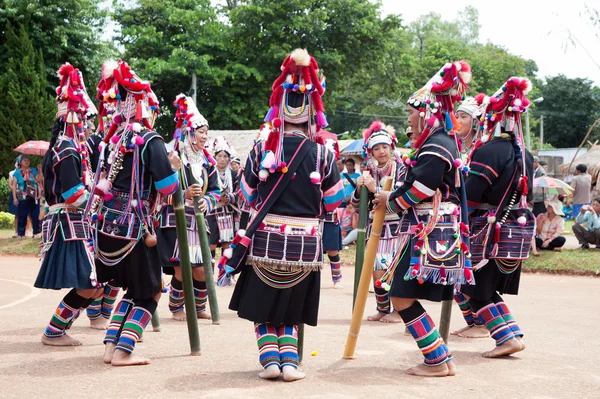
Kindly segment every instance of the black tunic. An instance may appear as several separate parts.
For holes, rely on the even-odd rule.
[[[390,207],[397,210],[403,208],[409,211],[404,213],[404,220],[408,219],[411,225],[417,224],[418,220],[411,208],[418,203],[432,202],[433,191],[439,189],[442,195],[442,201],[460,204],[459,188],[456,187],[456,168],[453,161],[460,156],[455,142],[442,128],[433,133],[422,145],[417,156],[416,164],[409,168],[403,185],[391,194],[389,200]],[[426,283],[419,283],[417,279],[404,279],[410,267],[410,257],[407,252],[400,261],[395,272],[390,293],[391,297],[424,299],[434,301],[450,300],[453,295],[452,285],[445,285]]]
[[[160,257],[157,246],[147,247],[142,236],[133,249],[121,262],[113,266],[108,266],[98,259],[96,261],[97,274],[100,282],[112,281],[111,284],[125,288],[134,299],[151,298],[160,291],[162,286]],[[152,214],[152,208],[156,197],[157,191],[165,195],[171,195],[178,187],[178,181],[177,174],[172,168],[161,136],[152,131],[143,131],[139,134],[145,139],[141,152],[140,175],[138,181],[144,202],[143,210],[146,221],[151,219],[147,216]],[[114,180],[111,191],[115,194],[115,199],[104,203],[105,207],[112,208],[118,206],[117,198],[121,195],[128,196],[133,168],[133,152],[127,152],[123,159],[123,168]],[[98,247],[101,251],[109,253],[121,250],[129,242],[98,232]],[[149,224],[148,228],[153,229],[153,225]],[[135,223],[142,223],[139,219]],[[93,165],[95,170],[97,165]]]
[[[320,271],[311,271],[305,279],[289,288],[278,288],[268,285],[260,279],[250,264],[243,267],[228,308],[238,311],[238,316],[257,323],[271,322],[276,325],[284,324],[295,325],[302,323],[314,326],[317,324],[320,292]],[[323,206],[326,211],[336,209],[343,199],[343,185],[332,154],[323,147],[313,142],[305,142],[310,146],[310,150],[298,168],[293,178],[269,212],[272,214],[317,219]],[[250,205],[256,210],[270,194],[280,174],[274,173],[264,182],[258,181],[259,165],[262,158],[262,145],[260,142],[251,152],[247,160],[241,185],[242,192]],[[283,142],[284,152],[284,161],[289,164],[291,158],[302,141],[302,137],[286,135]],[[321,184],[312,184],[310,174],[316,171],[318,159],[320,164]]]
[[[467,198],[471,208],[481,204],[487,204],[498,206],[510,184],[518,162],[522,162],[522,159],[515,159],[515,150],[509,138],[495,138],[474,151],[470,166],[471,170],[466,181]],[[494,260],[490,260],[488,264],[474,273],[476,286],[462,286],[461,291],[474,299],[484,301],[490,299],[496,291],[502,294],[518,294],[521,271],[520,265],[510,274],[502,273]],[[530,153],[526,151],[526,175],[530,177],[528,181],[530,199],[532,194],[533,158]],[[520,175],[518,171],[507,196],[509,198],[517,187]],[[481,216],[486,211],[476,210],[470,216]]]

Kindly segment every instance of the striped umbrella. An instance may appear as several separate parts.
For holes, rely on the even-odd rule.
[[[573,191],[572,187],[566,183],[558,179],[547,176],[543,176],[533,180],[534,192],[541,193],[560,195],[571,195]]]

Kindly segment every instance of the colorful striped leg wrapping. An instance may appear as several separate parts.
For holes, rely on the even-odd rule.
[[[291,366],[298,369],[299,360],[298,349],[298,325],[285,325],[283,324],[278,327],[278,338],[279,352],[281,359],[281,367],[287,366]]]
[[[129,353],[132,353],[135,347],[136,342],[140,339],[145,328],[152,318],[152,312],[144,307],[134,306],[130,312],[125,322],[117,343],[116,349],[119,349]]]
[[[121,330],[126,319],[133,306],[133,299],[123,297],[117,305],[113,314],[105,336],[104,343],[111,343],[116,344],[118,340]]]
[[[63,299],[58,306],[45,330],[44,335],[50,338],[57,338],[63,336],[67,328],[70,327],[75,316],[79,314],[79,310],[85,303],[86,299],[77,294],[75,289],[72,289]]]
[[[490,333],[491,337],[496,341],[496,346],[500,346],[509,340],[515,338],[510,326],[506,322],[502,316],[494,303],[490,303],[477,312],[477,316],[481,318],[484,322],[486,327]]]
[[[274,325],[270,323],[257,323],[255,326],[255,330],[259,352],[259,360],[264,369],[272,365],[276,365],[281,367],[281,363],[280,356],[277,331]]]
[[[169,293],[169,303],[168,305],[169,309],[172,313],[176,313],[184,310],[184,294],[182,282],[174,277],[173,277],[171,281],[171,287]]]
[[[108,320],[111,316],[112,311],[114,307],[114,304],[119,293],[120,289],[119,287],[115,287],[109,284],[107,284],[104,289],[104,293],[102,298],[102,302],[101,313],[104,318]]]
[[[399,312],[406,326],[415,340],[425,359],[424,364],[428,366],[437,366],[445,363],[453,359],[450,355],[447,347],[439,333],[433,321],[419,302],[415,302],[411,307]]]
[[[468,300],[463,294],[459,292],[455,292],[454,299],[457,304],[458,304],[467,325],[470,326],[475,326],[475,320],[473,312],[468,302]]]
[[[497,309],[500,314],[506,323],[510,328],[512,332],[515,337],[523,337],[524,334],[516,322],[510,311],[507,306],[503,301],[495,303]]]
[[[333,256],[328,256],[330,261],[332,277],[332,279],[334,283],[342,281],[341,259],[339,253],[337,255]]]
[[[391,308],[390,301],[390,297],[388,291],[380,287],[375,287],[374,289],[376,298],[377,306],[377,311],[380,313],[389,314]]]
[[[102,316],[101,310],[102,306],[102,297],[101,297],[97,299],[96,299],[86,308],[86,312],[89,319],[91,320],[95,320]]]
[[[207,295],[207,289],[205,281],[200,281],[193,279],[194,291],[194,297],[195,301],[196,311],[198,313],[206,311]]]

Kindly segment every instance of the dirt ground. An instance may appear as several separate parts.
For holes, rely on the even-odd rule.
[[[136,351],[153,359],[152,365],[117,369],[101,362],[103,332],[89,329],[86,316],[80,317],[71,330],[72,335],[83,342],[83,346],[75,348],[45,347],[40,342],[41,334],[55,307],[66,291],[40,291],[31,287],[40,263],[35,257],[2,257],[0,261],[0,344],[0,398],[30,398],[34,397],[89,398],[123,397],[216,398],[242,397],[247,398],[285,397],[372,398],[598,398],[600,390],[599,344],[596,336],[600,323],[600,279],[526,274],[522,276],[521,296],[505,298],[526,335],[527,350],[512,358],[492,360],[482,358],[479,353],[493,347],[492,339],[471,340],[452,337],[449,344],[458,365],[458,376],[439,379],[425,379],[408,376],[402,370],[421,362],[421,357],[412,338],[404,335],[404,326],[364,322],[359,338],[356,360],[341,360],[351,314],[351,280],[354,269],[343,267],[345,282],[343,290],[332,290],[329,271],[324,272],[319,327],[306,329],[304,369],[308,378],[299,382],[263,381],[256,376],[260,370],[252,324],[227,309],[232,287],[218,289],[222,320],[219,327],[200,320],[202,356],[190,357],[186,323],[173,321],[169,316],[166,296],[158,306],[162,319],[162,332],[156,333],[148,329],[143,343],[138,344]],[[453,307],[452,330],[464,325],[457,307]],[[440,305],[426,302],[425,306],[435,320],[439,320]],[[375,301],[371,293],[366,312],[374,310]]]

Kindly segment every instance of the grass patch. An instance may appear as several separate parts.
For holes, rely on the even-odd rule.
[[[40,245],[40,239],[34,239],[30,237],[26,237],[24,238],[0,238],[0,256],[15,255],[30,255],[37,256],[40,251],[39,243]]]
[[[540,257],[531,256],[528,260],[524,261],[523,266],[524,270],[533,272],[562,273],[567,273],[587,275],[600,275],[600,250],[592,249],[588,250],[574,249],[572,250],[564,250],[563,252],[545,251],[540,251]]]

